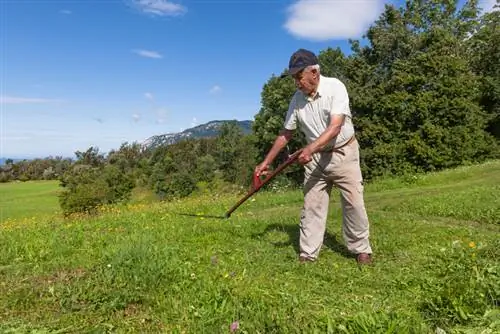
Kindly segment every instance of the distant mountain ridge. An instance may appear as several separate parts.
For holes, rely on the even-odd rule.
[[[160,135],[154,135],[145,140],[142,145],[146,148],[152,148],[164,145],[171,145],[187,139],[196,138],[203,138],[214,137],[218,135],[221,125],[226,122],[231,122],[234,120],[216,120],[190,128],[178,133],[168,133]],[[235,121],[241,129],[244,134],[250,134],[252,131],[252,127],[253,121],[249,120],[244,120],[242,121]]]

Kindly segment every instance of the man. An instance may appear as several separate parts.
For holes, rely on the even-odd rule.
[[[298,128],[304,133],[307,143],[297,160],[304,166],[304,202],[300,219],[300,252],[299,259],[301,263],[317,260],[323,242],[332,187],[334,185],[341,191],[341,203],[343,215],[342,228],[343,238],[349,251],[355,255],[359,264],[370,264],[372,251],[369,240],[369,222],[365,208],[363,194],[364,190],[359,158],[359,146],[355,136],[349,104],[349,97],[345,86],[340,80],[321,75],[317,57],[311,51],[300,49],[290,57],[288,73],[282,76],[291,75],[295,81],[297,89],[290,102],[283,129],[278,136],[263,162],[256,166],[255,173],[260,176],[266,174],[270,165],[292,137],[294,132]]]

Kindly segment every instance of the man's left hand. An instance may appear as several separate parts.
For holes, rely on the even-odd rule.
[[[306,147],[302,150],[302,151],[300,155],[298,157],[298,162],[303,165],[307,164],[308,163],[312,160],[312,152],[310,148]]]

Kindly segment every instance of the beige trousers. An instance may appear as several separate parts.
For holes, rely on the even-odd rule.
[[[369,223],[364,202],[364,190],[359,158],[359,143],[355,140],[349,144],[334,151],[314,154],[312,161],[305,165],[304,192],[304,203],[301,214],[300,223],[300,255],[313,259],[317,258],[324,240],[331,190],[334,185],[340,190],[341,204],[343,217],[342,222],[342,234],[348,250],[353,254],[366,253],[371,255],[372,251],[369,240]]]

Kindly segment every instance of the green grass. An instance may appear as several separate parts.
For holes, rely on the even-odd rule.
[[[370,219],[375,266],[361,268],[346,254],[340,234],[341,215],[337,193],[332,197],[327,236],[318,263],[301,265],[297,261],[298,220],[302,201],[301,191],[256,194],[227,219],[219,219],[243,194],[212,194],[170,203],[133,204],[111,208],[98,217],[66,220],[58,217],[34,219],[9,219],[0,226],[0,333],[102,333],[107,332],[228,333],[230,324],[238,320],[240,333],[434,333],[437,326],[451,333],[492,333],[500,331],[500,313],[494,313],[499,304],[500,212],[499,190],[500,178],[500,161],[412,178],[379,181],[366,186],[366,202]]]
[[[59,190],[59,185],[58,181],[29,181],[27,182],[18,182],[0,183],[0,222],[9,219],[14,219],[32,217],[38,217],[41,215],[50,215],[60,211],[57,195]]]

